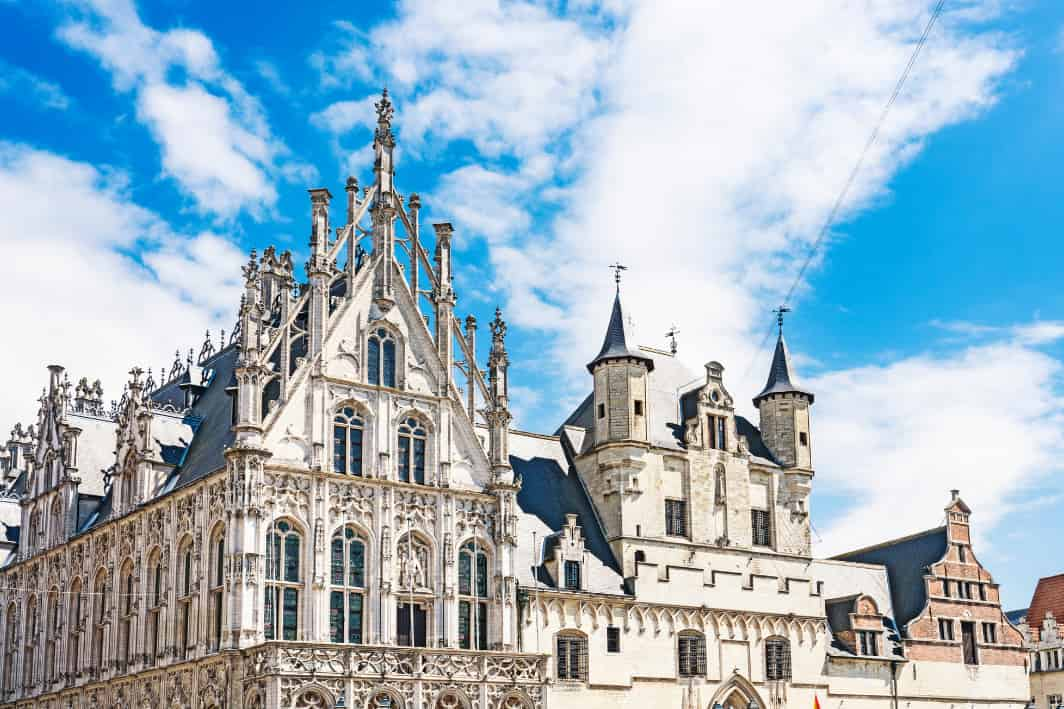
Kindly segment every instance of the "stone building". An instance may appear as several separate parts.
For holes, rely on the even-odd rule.
[[[134,367],[119,402],[105,407],[101,386],[71,382],[62,367],[51,366],[36,424],[13,437],[18,453],[4,459],[10,554],[0,573],[0,704],[21,707],[354,707],[369,709],[517,709],[609,706],[753,709],[820,706],[828,708],[1016,707],[1025,705],[1028,689],[1021,638],[1000,612],[996,584],[975,559],[968,536],[969,510],[956,495],[943,528],[837,559],[814,560],[810,540],[814,395],[796,384],[781,326],[766,386],[753,400],[759,424],[740,416],[718,361],[694,375],[670,352],[635,346],[617,289],[601,350],[588,364],[590,393],[550,436],[510,428],[506,324],[497,310],[481,347],[476,318],[457,319],[449,223],[422,234],[419,197],[394,186],[392,109],[386,93],[377,105],[372,184],[347,180],[343,223],[332,226],[329,190],[310,190],[311,227],[305,280],[297,280],[292,255],[268,248],[244,267],[245,287],[234,331],[156,372]],[[955,635],[934,637],[943,616],[955,620]]]
[[[1033,594],[1029,608],[1024,611],[1017,612],[1017,623],[1025,638],[1029,652],[1031,707],[1035,709],[1058,709],[1064,706],[1064,626],[1056,618],[1064,618],[1064,573],[1040,579]]]

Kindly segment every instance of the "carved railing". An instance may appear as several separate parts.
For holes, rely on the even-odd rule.
[[[543,684],[548,678],[548,657],[544,655],[498,651],[470,651],[432,648],[407,648],[388,646],[342,646],[313,643],[271,641],[245,652],[247,676],[298,674],[303,675],[339,675],[357,678],[398,679],[437,679],[479,682],[501,682],[511,684]]]

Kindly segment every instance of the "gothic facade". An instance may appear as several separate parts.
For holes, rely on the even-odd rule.
[[[971,552],[968,508],[955,496],[947,526],[923,534],[915,548],[903,540],[830,560],[812,559],[809,499],[813,481],[812,394],[796,385],[781,328],[766,387],[754,399],[758,426],[740,415],[717,361],[695,376],[672,353],[634,345],[617,291],[601,351],[588,365],[591,392],[553,434],[511,429],[505,323],[497,310],[481,345],[475,317],[458,320],[451,253],[452,227],[442,222],[423,235],[418,194],[403,195],[394,185],[392,107],[386,92],[377,106],[372,184],[348,178],[343,223],[333,227],[330,191],[310,190],[311,227],[305,280],[298,279],[291,254],[268,248],[244,267],[245,286],[234,331],[154,373],[134,367],[119,402],[106,407],[99,383],[72,385],[62,367],[52,366],[35,425],[16,429],[0,460],[5,482],[0,508],[7,559],[0,571],[0,705],[22,707],[357,707],[361,709],[520,709],[604,706],[765,707],[926,707],[957,703],[1020,708],[1028,690],[1022,638],[1000,611],[996,585]],[[944,611],[957,619],[957,636],[934,635]],[[942,590],[962,581],[981,589],[963,601]]]

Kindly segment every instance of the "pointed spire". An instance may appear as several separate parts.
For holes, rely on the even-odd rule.
[[[385,147],[394,147],[395,143],[394,136],[391,129],[391,122],[394,115],[394,108],[389,96],[386,86],[382,91],[381,99],[374,104],[377,115],[377,127],[374,138],[375,144],[379,144]]]
[[[789,351],[783,335],[783,326],[784,314],[791,310],[782,304],[777,310],[773,311],[777,316],[778,330],[778,338],[765,387],[753,400],[754,405],[758,406],[763,399],[773,394],[793,393],[802,395],[808,398],[809,403],[813,403],[814,397],[812,393],[798,387],[796,381],[790,361]]]
[[[628,343],[628,334],[626,330],[626,320],[621,302],[619,288],[621,271],[627,268],[618,263],[609,267],[615,271],[616,293],[611,316],[602,347],[597,356],[587,365],[588,371],[593,372],[596,366],[602,362],[615,359],[635,359],[644,362],[650,372],[654,367],[653,360]]]

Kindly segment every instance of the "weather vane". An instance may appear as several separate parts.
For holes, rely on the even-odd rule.
[[[784,318],[785,313],[791,312],[791,309],[784,304],[781,304],[778,308],[772,311],[777,317],[777,322],[780,334],[782,335],[782,333]]]
[[[615,282],[618,287],[621,279],[621,272],[629,268],[618,261],[608,267],[615,271]]]
[[[673,355],[677,354],[678,346],[676,337],[681,331],[673,324],[665,334],[665,336],[670,339],[670,350]]]

